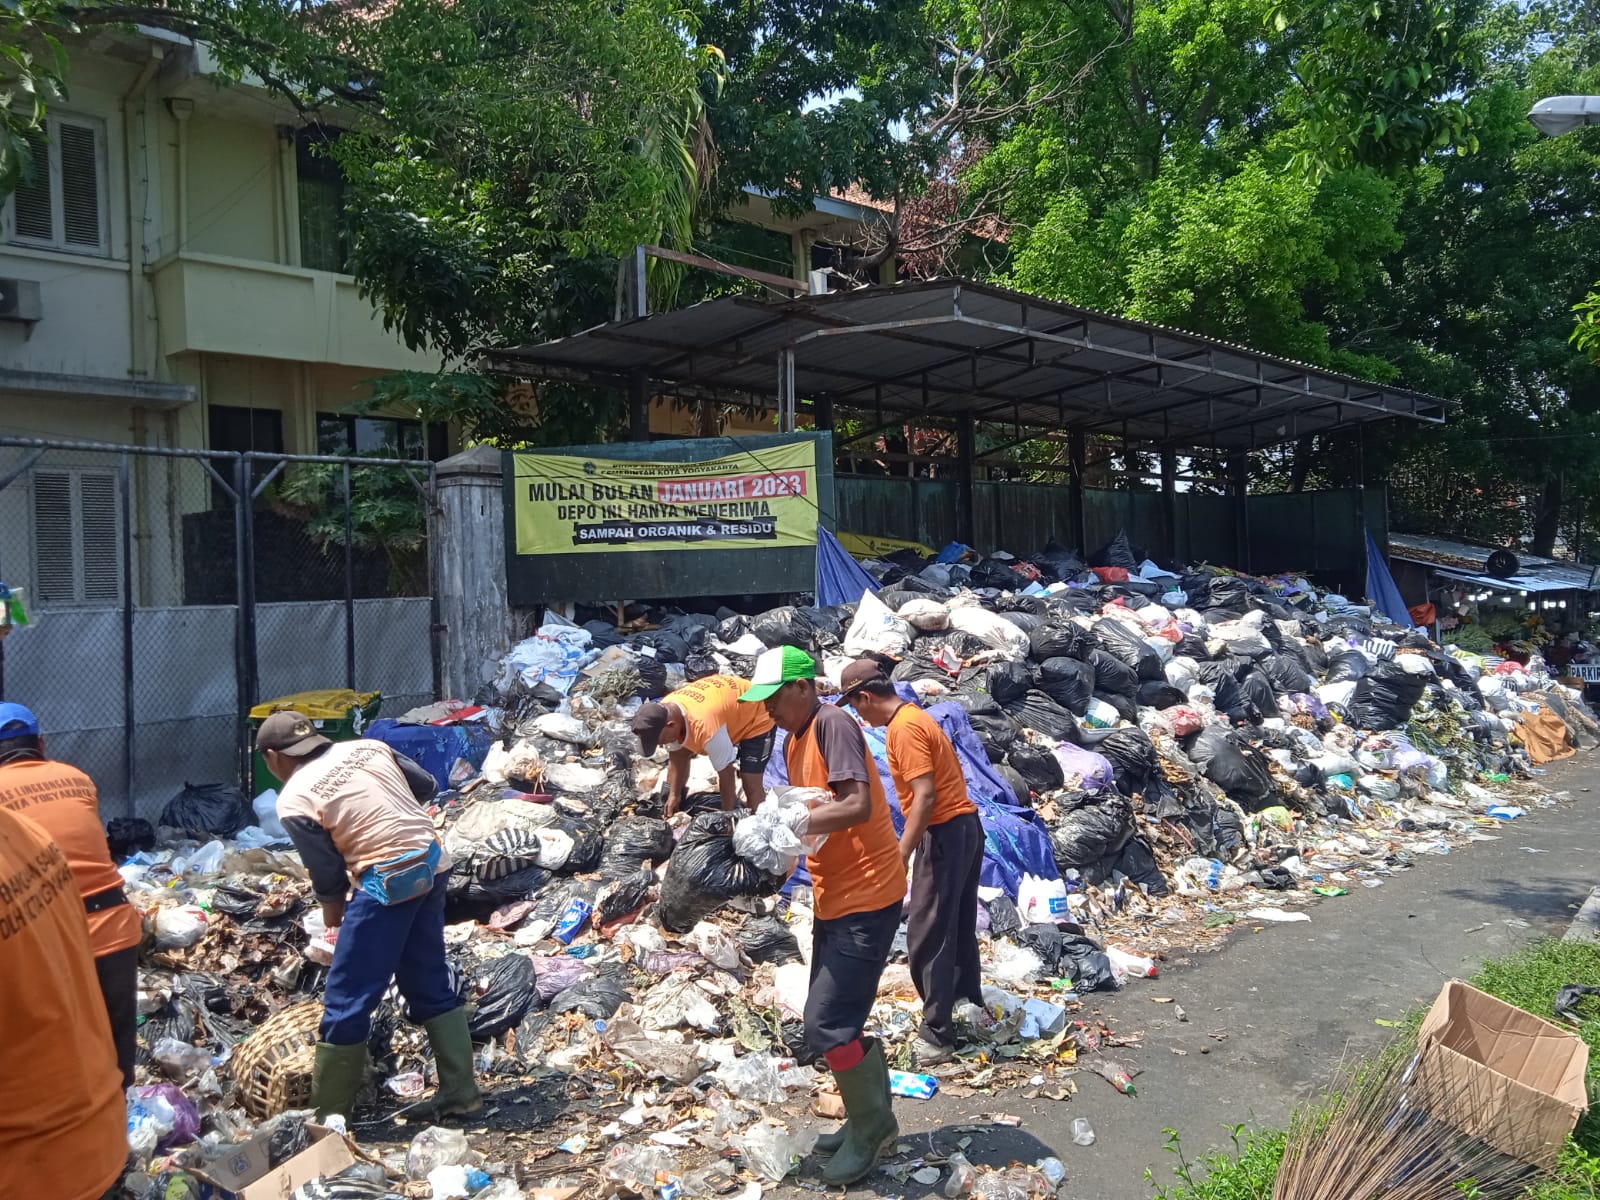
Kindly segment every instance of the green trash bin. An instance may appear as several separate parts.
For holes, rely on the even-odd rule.
[[[266,718],[276,712],[290,710],[300,712],[311,720],[323,735],[334,741],[356,740],[377,716],[381,707],[381,693],[358,693],[349,689],[324,689],[285,696],[258,704],[248,714],[252,738]],[[254,796],[279,787],[279,781],[270,773],[260,753],[252,751],[252,780]]]

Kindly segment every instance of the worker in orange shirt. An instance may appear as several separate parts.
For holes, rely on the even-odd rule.
[[[820,848],[807,856],[815,909],[809,990],[804,1012],[805,1038],[833,1072],[848,1117],[842,1130],[818,1140],[817,1149],[834,1155],[823,1171],[827,1184],[849,1185],[868,1174],[885,1148],[899,1136],[881,1041],[862,1037],[900,922],[907,881],[886,795],[858,723],[838,706],[821,704],[815,684],[816,663],[805,651],[784,645],[759,656],[751,686],[740,699],[745,704],[763,703],[776,724],[786,730],[785,756],[790,784],[828,791],[833,799],[811,809],[807,835],[829,835]]]
[[[672,817],[684,801],[692,756],[704,753],[709,759],[718,776],[722,809],[729,812],[738,806],[740,782],[747,807],[755,809],[764,797],[764,775],[775,741],[773,718],[760,706],[737,703],[749,687],[749,681],[730,675],[712,675],[695,681],[655,702],[642,704],[631,724],[646,757],[652,756],[660,745],[668,747],[668,792],[664,816]]]
[[[124,1087],[132,1086],[137,1022],[137,948],[141,938],[141,916],[128,900],[121,877],[110,855],[94,783],[79,769],[45,757],[44,741],[36,715],[21,704],[0,703],[0,807],[22,814],[42,827],[66,855],[83,901],[96,972],[110,1024]]]
[[[951,1060],[957,1043],[953,1011],[962,998],[983,1005],[977,931],[978,890],[983,859],[984,832],[953,745],[935,720],[916,704],[903,701],[876,661],[860,660],[842,672],[840,704],[849,704],[869,725],[886,728],[887,760],[905,820],[899,843],[901,859],[908,865],[916,855],[908,908],[907,948],[911,975],[923,1003],[923,1019],[912,1049],[920,1068]]]
[[[0,1109],[0,1195],[48,1195],[59,1200],[99,1200],[122,1174],[128,1156],[126,1112],[109,1025],[98,985],[83,904],[68,856],[37,823],[0,807],[0,1045],[0,1075],[12,1097]]]

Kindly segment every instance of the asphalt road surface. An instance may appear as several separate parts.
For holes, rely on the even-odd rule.
[[[1148,1170],[1168,1184],[1175,1159],[1166,1149],[1168,1128],[1178,1130],[1188,1157],[1228,1143],[1230,1126],[1282,1127],[1295,1103],[1318,1095],[1345,1054],[1366,1054],[1390,1036],[1385,1022],[1432,1002],[1444,980],[1471,975],[1484,959],[1501,956],[1536,938],[1561,935],[1600,876],[1600,760],[1582,755],[1550,769],[1543,785],[1566,798],[1497,829],[1499,840],[1468,844],[1445,856],[1429,856],[1376,889],[1361,888],[1310,907],[1311,922],[1238,930],[1221,950],[1175,961],[1155,980],[1131,980],[1121,993],[1093,998],[1118,1032],[1144,1031],[1142,1047],[1110,1051],[1111,1056],[1141,1068],[1135,1097],[1124,1097],[1087,1070],[1075,1075],[1079,1093],[1068,1102],[1021,1099],[1018,1094],[896,1102],[904,1143],[949,1151],[960,1137],[974,1136],[966,1154],[981,1166],[1055,1154],[1067,1167],[1062,1195],[1078,1200],[1149,1198]],[[998,1110],[1019,1116],[1022,1126],[969,1135],[954,1129]],[[869,1188],[882,1196],[937,1195],[934,1189],[877,1176]],[[1089,1118],[1098,1140],[1086,1149],[1071,1143],[1070,1122],[1080,1116]],[[1154,1004],[1153,996],[1171,997],[1187,1012],[1188,1022],[1178,1023],[1172,1004]]]

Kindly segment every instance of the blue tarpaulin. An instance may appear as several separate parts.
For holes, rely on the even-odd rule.
[[[859,601],[865,591],[877,592],[880,587],[879,583],[857,563],[831,532],[819,526],[817,531],[816,568],[816,602],[821,608]]]
[[[1046,828],[1034,810],[1016,804],[1010,788],[994,770],[972,728],[966,710],[956,703],[942,703],[927,710],[954,744],[970,797],[977,806],[986,839],[980,885],[999,889],[1015,902],[1025,872],[1050,881],[1060,877]],[[897,834],[903,830],[904,819],[887,763],[884,729],[867,728],[863,731],[886,795]],[[765,778],[769,788],[789,785],[783,751],[784,734],[781,730]],[[803,857],[789,886],[810,883]],[[898,683],[896,689],[907,702],[916,702],[908,685]]]
[[[1366,535],[1367,553],[1367,596],[1383,614],[1404,628],[1412,628],[1413,622],[1385,561],[1369,531]]]

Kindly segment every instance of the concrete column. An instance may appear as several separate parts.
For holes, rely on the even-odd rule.
[[[500,451],[480,445],[445,460],[437,467],[437,507],[431,522],[439,606],[441,681],[443,697],[470,701],[514,642],[513,615],[508,601],[507,586],[502,461]]]

